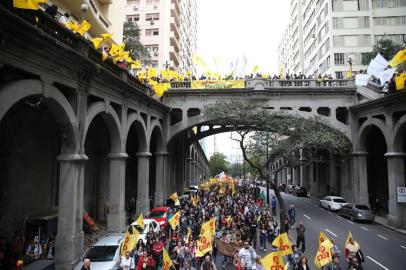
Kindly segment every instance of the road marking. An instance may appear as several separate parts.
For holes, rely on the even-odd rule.
[[[384,269],[389,270],[388,268],[384,266],[380,263],[369,256],[366,257],[368,258],[378,265]]]
[[[347,220],[349,223],[354,224],[352,221]]]
[[[370,230],[366,228],[362,226],[361,225],[361,229],[368,231]]]
[[[406,247],[401,245],[400,244],[401,248],[406,249]]]
[[[379,237],[385,240],[389,240],[387,238],[381,235],[376,235]]]
[[[311,218],[308,216],[304,214],[304,218],[305,217],[310,220]]]
[[[342,218],[339,214],[337,217],[341,219],[343,219],[343,216]]]
[[[324,229],[335,237],[337,237],[337,235],[328,229],[326,228]]]

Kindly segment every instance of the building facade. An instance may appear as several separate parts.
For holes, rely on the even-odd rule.
[[[163,1],[155,0],[128,0],[125,10],[127,21],[131,21],[137,23],[141,31],[140,40],[143,45],[146,46],[151,55],[151,62],[148,64],[152,67],[162,69],[172,67],[180,71],[184,71],[192,67],[192,57],[196,48],[196,27],[197,23],[196,14],[196,0],[170,0]]]
[[[287,29],[289,33],[283,36],[292,39],[287,41],[281,40],[279,52],[280,65],[288,66],[290,63],[285,60],[290,58],[282,55],[286,52],[284,44],[290,44],[291,48],[292,59],[300,59],[301,47],[303,54],[303,65],[297,61],[293,61],[294,68],[292,72],[302,72],[307,75],[314,74],[330,74],[336,78],[344,78],[349,68],[349,62],[351,58],[352,70],[358,71],[367,67],[361,64],[364,54],[371,51],[376,41],[383,37],[391,39],[399,44],[406,44],[406,0],[334,0],[330,1],[322,0],[292,0],[291,23],[297,16],[302,18],[295,21],[302,22],[302,27],[295,28],[290,24]],[[295,45],[296,39],[300,32],[302,36],[301,45]],[[301,5],[301,13],[292,12],[298,10]]]

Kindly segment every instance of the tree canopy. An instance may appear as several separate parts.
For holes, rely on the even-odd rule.
[[[396,43],[390,39],[383,38],[381,39],[380,39],[374,44],[372,52],[370,52],[363,54],[362,63],[364,65],[369,65],[370,61],[379,53],[388,61],[390,61],[402,48],[402,46]]]
[[[279,191],[279,187],[277,177],[278,172],[285,167],[290,166],[306,166],[311,163],[316,162],[322,162],[329,156],[325,153],[330,153],[341,156],[347,156],[352,150],[352,145],[348,138],[340,131],[332,127],[326,122],[319,117],[315,117],[307,119],[302,117],[279,112],[271,111],[261,107],[259,103],[252,100],[245,101],[239,100],[230,100],[228,101],[221,101],[206,107],[203,112],[203,117],[210,123],[217,125],[223,125],[232,126],[239,137],[237,138],[231,138],[238,142],[242,151],[244,159],[260,178],[267,181],[274,190],[281,208],[281,222],[284,217],[286,211],[283,199]],[[277,161],[282,161],[282,165],[277,168],[270,165]],[[305,154],[305,159],[300,158],[299,153]]]
[[[214,176],[224,171],[224,172],[228,172],[229,166],[229,162],[227,161],[227,157],[222,153],[214,152],[209,161],[209,165],[210,173],[211,176]]]
[[[151,59],[150,53],[149,53],[147,49],[140,41],[140,31],[141,31],[138,25],[134,22],[129,21],[131,22],[126,22],[124,23],[123,34],[123,41],[126,45],[125,44],[125,49],[129,51],[132,59],[136,59],[141,61],[142,63],[147,64]]]

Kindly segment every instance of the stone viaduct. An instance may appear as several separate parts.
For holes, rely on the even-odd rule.
[[[319,85],[314,81],[277,81],[258,79],[247,81],[245,89],[191,90],[186,83],[172,83],[172,87],[161,101],[153,98],[151,91],[110,61],[102,62],[100,53],[92,48],[87,41],[74,34],[43,14],[37,14],[40,24],[28,13],[15,14],[0,5],[0,151],[0,234],[8,234],[23,227],[26,217],[54,214],[58,216],[56,242],[56,262],[58,269],[71,269],[83,251],[83,212],[86,211],[99,222],[105,222],[109,231],[121,231],[126,227],[126,203],[134,196],[138,213],[160,204],[172,193],[208,177],[208,162],[197,140],[217,133],[230,131],[232,127],[210,125],[205,129],[206,121],[200,114],[205,105],[227,98],[256,99],[262,103],[264,109],[277,110],[305,117],[319,115],[350,138],[354,147],[354,154],[345,160],[332,156],[329,163],[299,168],[289,168],[280,175],[281,182],[306,185],[315,196],[324,196],[327,183],[337,193],[354,202],[367,203],[379,195],[389,220],[396,227],[406,228],[405,205],[396,202],[396,187],[405,186],[406,118],[406,91],[372,100],[367,89],[356,89],[351,81],[331,81],[331,85]],[[196,134],[191,130],[197,126]]]

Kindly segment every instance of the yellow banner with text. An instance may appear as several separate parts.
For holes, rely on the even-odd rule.
[[[191,89],[221,89],[244,88],[245,86],[244,80],[206,80],[202,81],[200,80],[198,81],[192,81]]]

